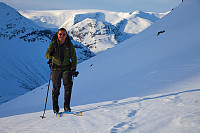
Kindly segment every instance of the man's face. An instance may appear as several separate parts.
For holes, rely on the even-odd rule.
[[[62,43],[64,43],[67,36],[67,33],[64,31],[58,31],[57,36],[58,36],[58,40]]]

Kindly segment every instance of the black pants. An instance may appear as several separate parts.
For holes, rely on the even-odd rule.
[[[64,70],[52,70],[52,75],[53,89],[52,93],[53,109],[55,110],[59,109],[58,102],[58,98],[60,94],[61,80],[61,78],[63,78],[64,92],[64,107],[70,107],[71,94],[72,90],[73,81],[72,80],[72,74],[71,69],[66,69]]]

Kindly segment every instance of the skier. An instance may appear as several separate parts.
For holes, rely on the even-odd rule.
[[[52,76],[53,88],[52,92],[53,110],[54,113],[59,113],[58,96],[59,98],[61,83],[61,78],[63,78],[64,92],[64,111],[72,112],[71,111],[70,104],[72,89],[73,84],[72,77],[72,76],[76,77],[77,75],[76,67],[77,65],[77,59],[75,50],[74,46],[71,41],[69,37],[65,28],[60,28],[56,34],[55,35],[48,47],[45,56],[48,60],[49,58],[49,64],[52,65],[52,72],[51,70]]]

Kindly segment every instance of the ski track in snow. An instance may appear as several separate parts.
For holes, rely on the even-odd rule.
[[[79,111],[83,111],[83,116],[63,115],[62,117],[58,118],[53,114],[52,110],[48,110],[45,115],[47,117],[44,119],[39,118],[43,112],[32,113],[1,118],[0,132],[3,133],[14,132],[12,133],[25,132],[31,133],[40,132],[51,132],[49,133],[58,132],[64,132],[64,131],[72,133],[100,133],[104,132],[108,133],[127,132],[146,132],[144,133],[153,132],[165,132],[170,130],[166,128],[170,126],[172,132],[188,132],[191,127],[193,127],[193,132],[196,133],[200,131],[199,124],[200,126],[200,104],[199,99],[200,89],[194,89],[167,94],[155,95],[144,97],[134,97],[125,99],[92,104],[85,105],[72,107],[72,110]]]

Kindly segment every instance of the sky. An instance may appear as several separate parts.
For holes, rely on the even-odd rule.
[[[166,12],[170,10],[180,4],[182,0],[0,0],[2,2],[3,2],[17,10],[66,10],[85,9],[96,9],[112,11],[121,12],[134,12],[132,11],[138,10],[146,12]]]

